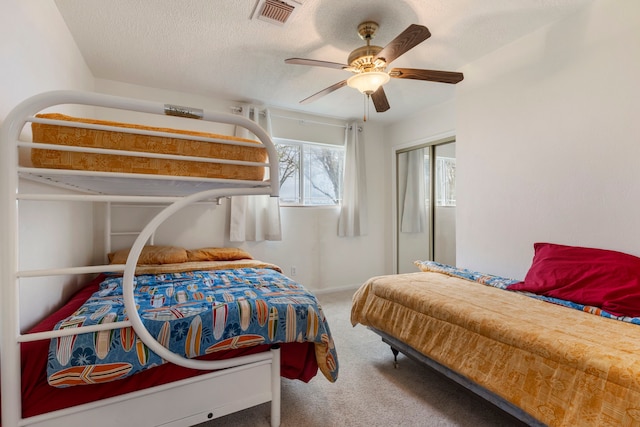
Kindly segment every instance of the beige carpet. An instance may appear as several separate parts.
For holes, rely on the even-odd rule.
[[[318,296],[329,323],[336,345],[340,366],[339,380],[335,383],[329,383],[320,373],[308,383],[283,379],[282,386],[282,427],[387,426],[465,426],[474,427],[521,426],[521,423],[439,374],[401,355],[397,370],[393,365],[393,356],[389,348],[376,334],[361,326],[352,327],[349,320],[352,290]],[[269,404],[264,404],[205,423],[199,427],[240,427],[269,426]]]

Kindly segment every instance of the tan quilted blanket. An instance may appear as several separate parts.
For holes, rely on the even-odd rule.
[[[231,269],[250,268],[271,269],[283,273],[280,267],[276,265],[252,259],[241,259],[243,260],[220,261],[196,261],[170,264],[150,265],[140,265],[136,268],[135,275],[146,274],[164,274],[175,273],[199,270],[214,270]]]
[[[354,295],[351,316],[352,323],[370,326],[396,337],[427,356],[463,375],[521,408],[537,419],[551,426],[640,426],[640,326],[605,318],[530,298],[526,296],[434,272],[420,272],[407,274],[375,277],[366,282]]]
[[[32,123],[33,141],[40,143],[156,153],[265,163],[267,159],[266,149],[256,141],[215,134],[136,125],[125,123],[76,118],[54,113],[37,115],[44,118],[119,127],[123,128],[123,132],[100,130],[90,130],[82,128],[38,123]],[[178,160],[51,150],[34,149],[31,153],[31,160],[34,167],[56,169],[88,170],[106,172],[130,173],[236,179],[261,181],[264,177],[264,167],[182,160]],[[256,147],[233,145],[178,138],[162,137],[127,133],[124,129],[132,129],[167,132],[176,134],[254,143]]]

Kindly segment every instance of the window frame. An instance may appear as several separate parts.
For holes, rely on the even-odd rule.
[[[342,160],[342,167],[344,175],[344,166],[346,151],[344,144],[334,144],[317,142],[277,137],[272,137],[274,145],[288,145],[300,147],[300,163],[298,169],[299,190],[298,199],[302,202],[282,202],[282,190],[280,205],[286,207],[322,208],[332,208],[341,206],[343,191],[343,176],[340,185],[340,193],[337,198],[338,203],[316,204],[309,204],[305,203],[306,189],[306,185],[305,181],[307,180],[305,173],[306,169],[305,155],[307,155],[310,148],[328,148],[334,150],[341,151],[343,155]]]

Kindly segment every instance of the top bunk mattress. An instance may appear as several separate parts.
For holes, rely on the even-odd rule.
[[[147,126],[91,119],[77,118],[55,113],[37,115],[38,118],[67,121],[69,125],[32,122],[33,142],[59,145],[151,153],[237,161],[265,163],[268,157],[266,149],[257,141],[235,137],[201,132]],[[126,173],[228,179],[254,181],[263,181],[265,173],[263,166],[257,166],[207,162],[194,160],[182,160],[125,155],[69,151],[50,149],[32,149],[31,154],[32,165],[37,168]],[[97,129],[74,126],[77,124],[86,124],[122,128],[122,131]],[[177,135],[163,137],[143,133],[147,131],[160,132]],[[208,142],[202,138],[214,139],[220,142]],[[235,141],[245,145],[233,145]]]

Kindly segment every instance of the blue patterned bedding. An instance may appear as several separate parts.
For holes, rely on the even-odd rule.
[[[231,269],[136,276],[136,299],[143,322],[151,334],[163,345],[179,355],[191,358],[219,351],[257,345],[291,342],[315,342],[318,367],[331,382],[336,380],[338,372],[337,355],[326,319],[315,297],[301,286],[279,272],[268,268],[239,268]],[[58,387],[114,381],[166,362],[146,347],[130,327],[51,339],[47,369],[48,384]],[[55,330],[126,320],[122,291],[122,278],[113,276],[103,281],[95,294],[71,316],[58,323]]]
[[[457,277],[505,290],[510,285],[521,281],[508,278],[481,273],[471,270],[459,268],[433,261],[415,261],[415,264],[423,271],[428,271],[442,273],[450,276]],[[598,307],[583,305],[570,301],[527,292],[508,290],[511,292],[519,293],[530,297],[596,315],[603,317],[640,325],[640,317],[616,316]]]

